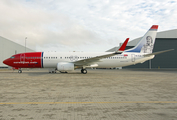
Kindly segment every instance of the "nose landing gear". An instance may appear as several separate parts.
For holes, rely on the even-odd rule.
[[[18,73],[22,73],[22,70],[20,69],[19,68]]]

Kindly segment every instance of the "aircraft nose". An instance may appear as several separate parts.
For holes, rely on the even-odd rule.
[[[8,59],[7,59],[2,62],[7,65],[8,65]]]

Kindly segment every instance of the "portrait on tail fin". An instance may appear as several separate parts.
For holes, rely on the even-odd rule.
[[[147,36],[146,38],[146,42],[143,46],[141,50],[141,53],[152,53],[152,51],[154,46],[153,42],[154,44],[152,37],[151,36]]]

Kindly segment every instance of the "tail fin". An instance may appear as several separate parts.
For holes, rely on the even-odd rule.
[[[159,25],[153,25],[147,32],[144,36],[134,48],[127,50],[125,51],[128,52],[132,52],[147,53],[152,53],[154,45],[157,32],[158,26]]]

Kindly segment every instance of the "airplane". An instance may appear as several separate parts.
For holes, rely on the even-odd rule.
[[[94,53],[86,53],[66,52],[59,53],[57,52],[31,52],[21,53],[14,55],[11,57],[3,61],[3,63],[9,66],[13,67],[13,69],[18,69],[19,71],[17,72],[22,73],[21,67],[22,68],[50,68],[49,71],[49,72],[56,73],[56,70],[60,71],[62,73],[67,73],[67,71],[73,71],[74,69],[81,68],[81,73],[86,74],[87,72],[88,71],[84,68],[93,68],[98,66],[99,65],[94,62],[98,62],[101,59],[113,56],[120,54],[124,51],[129,40],[129,38],[127,38],[120,48],[115,52]]]
[[[152,52],[153,50],[156,36],[158,27],[158,25],[152,25],[152,26],[147,32],[144,36],[135,47],[131,48],[132,49],[125,50],[125,48],[128,42],[129,38],[127,38],[120,48],[117,51],[113,52],[32,52],[22,53],[16,54],[7,59],[3,61],[3,63],[14,68],[19,70],[18,71],[19,73],[23,73],[22,72],[21,68],[46,68],[53,69],[48,72],[56,73],[56,71],[60,71],[62,73],[66,73],[69,71],[73,71],[76,69],[81,69],[81,73],[85,74],[87,73],[87,69],[85,68],[107,68],[122,67],[132,65],[134,65],[138,63],[142,63],[155,57],[155,55],[174,50],[172,49],[156,52]]]

